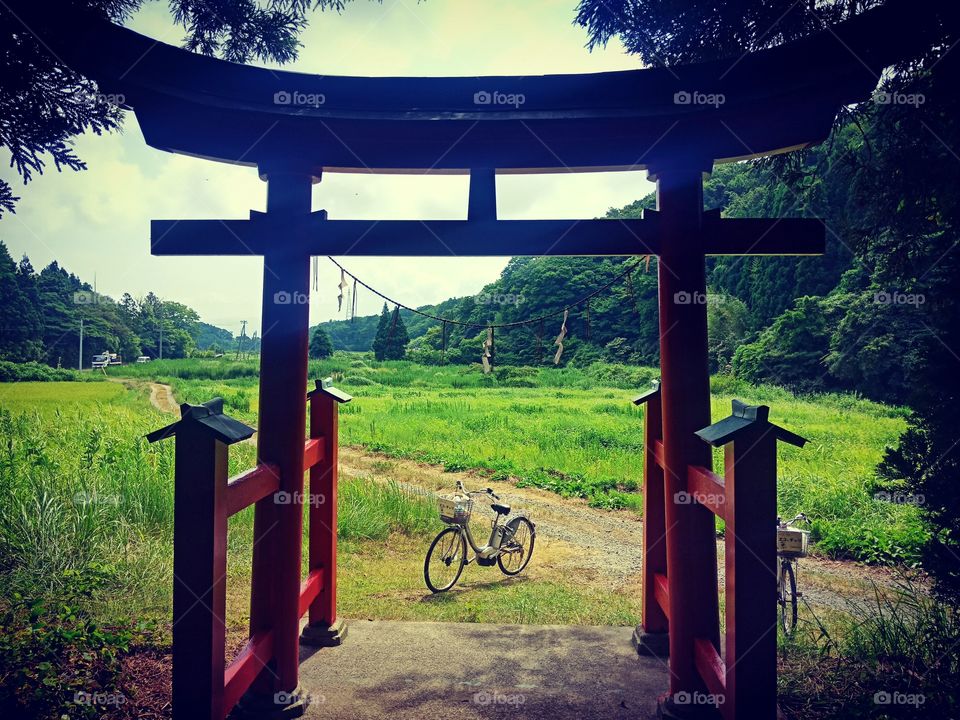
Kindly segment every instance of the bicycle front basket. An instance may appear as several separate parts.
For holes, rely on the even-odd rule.
[[[440,496],[438,500],[439,512],[441,520],[446,523],[451,524],[464,525],[468,523],[472,512],[473,501],[470,497],[463,495],[452,495],[450,496]]]
[[[784,557],[803,557],[807,555],[808,551],[808,545],[809,531],[793,528],[778,528],[777,533],[777,550],[778,554]]]

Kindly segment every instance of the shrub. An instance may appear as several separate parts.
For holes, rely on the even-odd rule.
[[[51,367],[37,362],[17,363],[6,361],[0,361],[0,382],[27,382],[80,381],[88,379],[95,380],[99,379],[96,375],[84,377],[79,371]]]
[[[599,384],[626,389],[646,388],[659,375],[659,371],[654,368],[596,362],[587,367],[587,374]]]
[[[505,366],[494,369],[494,374],[498,382],[503,385],[511,387],[522,387],[531,388],[539,386],[538,378],[540,373],[537,368],[529,367]]]
[[[380,384],[373,380],[363,376],[355,375],[353,376],[345,376],[343,379],[344,385],[349,386],[367,386]]]

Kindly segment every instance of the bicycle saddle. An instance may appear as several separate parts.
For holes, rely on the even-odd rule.
[[[491,505],[491,509],[498,514],[502,514],[505,515],[510,513],[511,507],[504,505],[495,503]]]

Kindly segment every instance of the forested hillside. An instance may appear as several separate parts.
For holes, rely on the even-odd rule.
[[[160,298],[151,292],[140,299],[125,293],[119,301],[96,292],[92,286],[54,261],[37,273],[26,255],[16,264],[4,244],[0,241],[0,360],[20,362],[37,361],[54,366],[77,367],[79,359],[81,321],[83,328],[83,367],[89,367],[93,355],[106,351],[118,353],[127,362],[141,355],[159,358],[161,342],[163,358],[182,358],[206,349],[226,351],[236,347],[233,335],[228,331],[200,322],[197,312],[184,304]]]

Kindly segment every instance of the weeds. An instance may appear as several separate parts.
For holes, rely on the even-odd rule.
[[[789,718],[900,718],[955,717],[960,680],[960,621],[956,609],[943,604],[929,594],[918,580],[905,577],[890,588],[874,587],[873,597],[865,601],[849,601],[845,612],[836,614],[827,621],[814,615],[806,630],[784,644],[780,667],[780,703]]]

